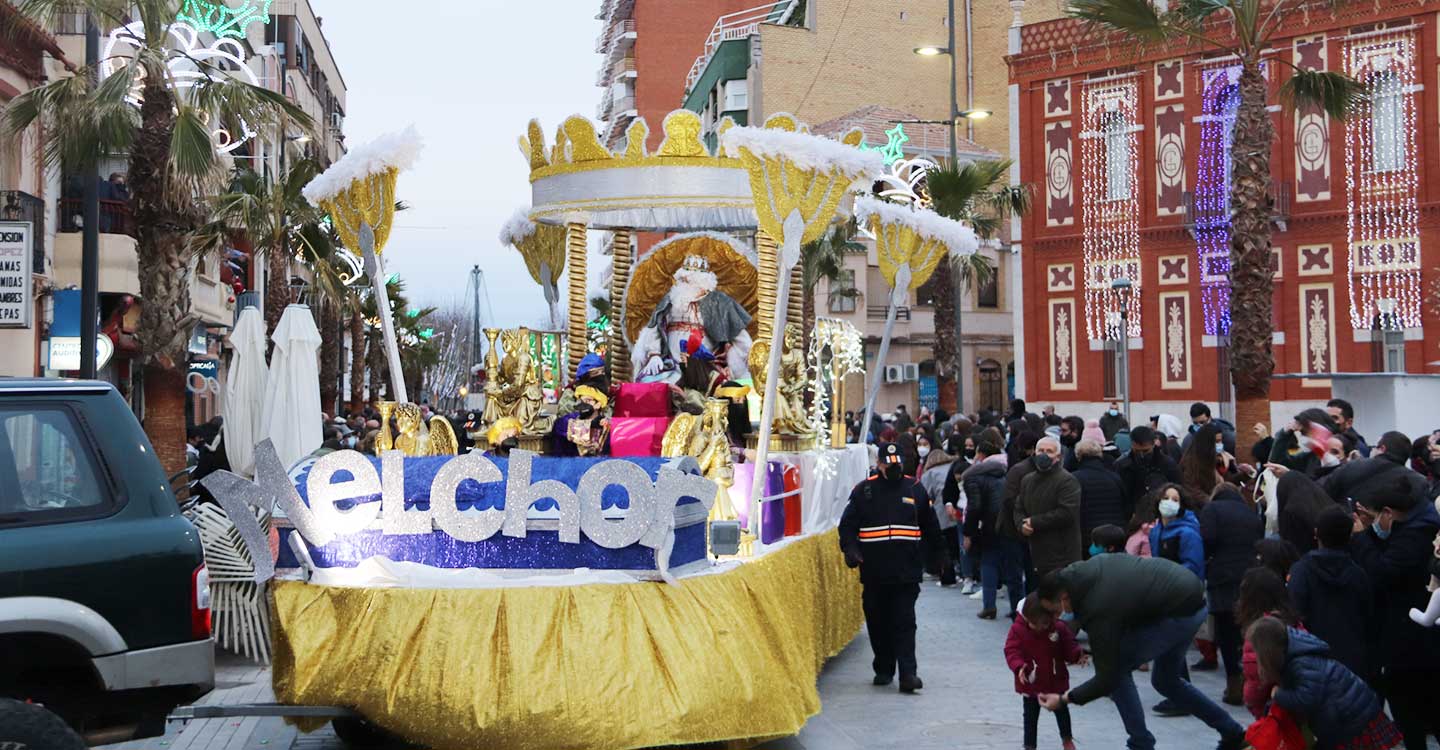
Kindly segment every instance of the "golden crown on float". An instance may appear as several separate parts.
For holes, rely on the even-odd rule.
[[[646,150],[650,129],[643,117],[632,122],[626,131],[625,149],[612,152],[602,144],[593,123],[581,115],[571,115],[557,128],[553,144],[547,144],[540,122],[532,120],[518,144],[530,166],[533,200],[529,218],[539,223],[562,224],[580,219],[593,229],[668,230],[756,230],[756,204],[746,163],[734,152],[719,145],[713,152],[703,142],[700,115],[684,109],[669,113],[662,124],[664,139],[653,153]],[[776,114],[766,121],[763,129],[807,133],[809,129],[788,114]],[[857,128],[845,133],[839,143],[858,148],[864,134]],[[715,130],[717,145],[736,123],[726,116]]]

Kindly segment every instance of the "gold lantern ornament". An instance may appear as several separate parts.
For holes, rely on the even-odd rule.
[[[566,266],[567,232],[565,227],[535,223],[530,219],[528,208],[516,212],[502,228],[499,237],[500,244],[512,246],[520,253],[533,280],[540,285],[549,308],[551,330],[560,330],[562,317],[559,305],[558,284]]]
[[[327,212],[344,245],[352,250],[360,250],[371,282],[386,344],[392,389],[400,403],[408,401],[393,322],[386,290],[387,280],[381,256],[393,228],[398,174],[412,166],[418,158],[423,143],[412,126],[403,131],[382,136],[369,143],[352,150],[309,183],[302,191],[304,197]]]

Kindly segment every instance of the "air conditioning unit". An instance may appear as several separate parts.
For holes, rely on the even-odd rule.
[[[914,363],[906,363],[900,366],[903,368],[903,380],[907,382],[916,382],[919,378],[919,373],[918,364]]]
[[[343,129],[344,121],[344,114],[337,112],[331,112],[331,125],[333,128],[338,130]]]
[[[901,365],[885,365],[885,383],[899,383],[904,382],[904,367]]]

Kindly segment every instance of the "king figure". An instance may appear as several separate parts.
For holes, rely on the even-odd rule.
[[[753,319],[740,303],[717,287],[717,279],[704,256],[689,255],[675,275],[673,287],[661,300],[632,347],[632,365],[639,378],[651,382],[663,381],[673,383],[680,379],[680,363],[703,348],[717,357],[723,357],[733,379],[749,377],[747,359],[753,342],[746,328]]]

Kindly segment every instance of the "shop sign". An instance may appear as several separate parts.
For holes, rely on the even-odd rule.
[[[81,369],[81,339],[77,337],[52,337],[49,341],[49,356],[48,369],[58,371],[77,371]],[[101,334],[96,338],[96,366],[97,372],[105,366],[114,354],[114,346],[112,341],[107,335]]]
[[[29,328],[31,324],[32,302],[32,275],[33,229],[31,222],[0,222],[0,328]]]

